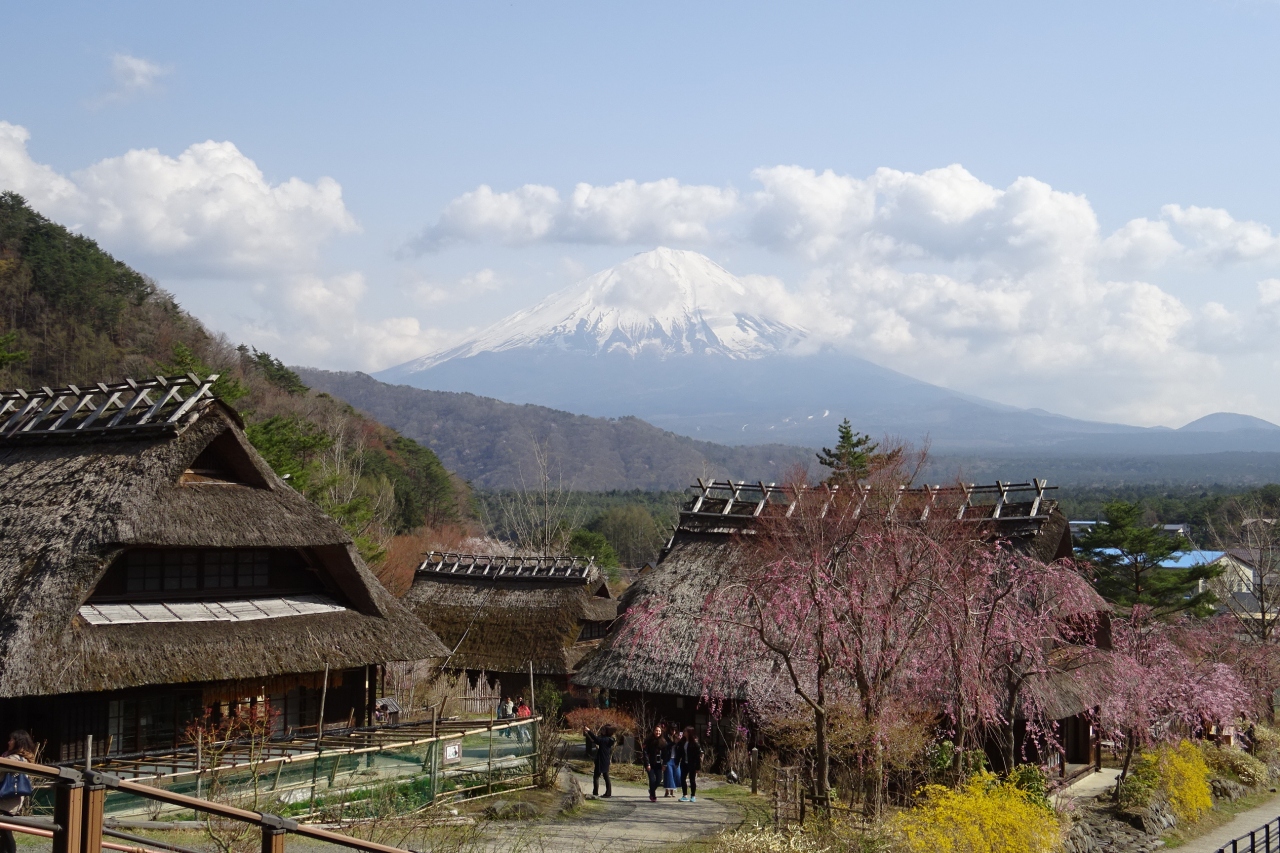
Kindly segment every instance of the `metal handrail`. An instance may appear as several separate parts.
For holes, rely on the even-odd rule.
[[[1277,853],[1280,849],[1280,818],[1276,818],[1261,827],[1237,838],[1219,848],[1216,853]]]

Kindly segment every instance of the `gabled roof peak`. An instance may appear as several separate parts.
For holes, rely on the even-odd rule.
[[[598,573],[594,563],[594,557],[559,556],[553,557],[532,556],[478,555],[432,551],[426,554],[417,571],[419,576],[440,577],[481,578],[496,580],[553,580],[584,583],[594,579]]]
[[[122,438],[177,432],[199,417],[204,401],[213,401],[212,385],[220,376],[212,373],[205,378],[190,373],[180,376],[157,376],[139,381],[130,378],[118,383],[99,383],[83,387],[74,385],[53,389],[46,386],[34,391],[19,389],[0,392],[0,443],[87,438]]]

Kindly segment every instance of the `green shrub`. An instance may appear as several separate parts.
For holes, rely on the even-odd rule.
[[[1026,793],[1029,799],[1047,810],[1053,810],[1048,797],[1048,778],[1039,766],[1028,764],[1023,764],[1016,767],[1007,777],[1007,781],[1018,789]]]
[[[1269,776],[1267,766],[1255,757],[1235,747],[1222,747],[1205,741],[1200,747],[1206,763],[1214,775],[1232,778],[1249,787],[1256,787],[1268,781]]]
[[[1254,731],[1253,755],[1261,761],[1267,764],[1280,763],[1280,732],[1270,727],[1260,724],[1255,724]]]
[[[1160,787],[1160,778],[1154,752],[1140,755],[1133,763],[1128,775],[1120,787],[1119,803],[1124,808],[1146,808]]]

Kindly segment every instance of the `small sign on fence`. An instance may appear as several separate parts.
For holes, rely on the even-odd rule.
[[[443,763],[460,763],[462,759],[462,741],[451,742],[445,743],[443,749]]]

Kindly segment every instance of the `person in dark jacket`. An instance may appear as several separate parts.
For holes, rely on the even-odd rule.
[[[668,747],[668,741],[663,735],[663,727],[659,725],[654,728],[652,735],[645,739],[642,749],[644,766],[648,776],[650,802],[656,802],[656,791],[663,781],[665,757]]]
[[[6,750],[3,753],[3,757],[24,762],[34,762],[37,750],[33,738],[24,730],[16,730],[11,733]],[[0,800],[0,814],[12,816],[18,813],[24,804],[26,797],[15,795]],[[0,850],[4,853],[16,853],[16,842],[12,830],[4,829],[0,831]]]
[[[685,729],[684,736],[679,746],[679,757],[682,774],[681,781],[682,796],[679,801],[696,802],[697,775],[702,766],[703,752],[694,727],[690,726]]]
[[[592,796],[599,796],[599,783],[602,776],[605,784],[605,798],[612,797],[610,773],[612,753],[615,744],[614,731],[613,725],[605,725],[597,735],[589,728],[584,729],[584,736],[596,749],[593,780]]]

